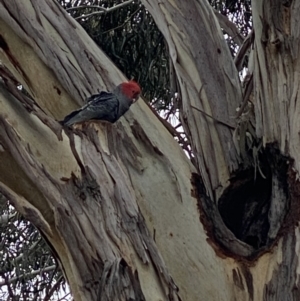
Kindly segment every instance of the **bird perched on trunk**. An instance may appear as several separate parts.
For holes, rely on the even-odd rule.
[[[140,86],[134,81],[130,81],[122,83],[115,88],[112,93],[102,91],[98,94],[95,94],[87,98],[87,104],[79,109],[74,111],[67,115],[61,123],[63,125],[70,126],[76,123],[92,120],[103,120],[108,121],[112,123],[116,122],[119,118],[127,112],[130,107],[132,103],[136,102],[140,96],[141,90]]]

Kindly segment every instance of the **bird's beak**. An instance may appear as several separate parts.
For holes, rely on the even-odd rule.
[[[134,103],[139,99],[140,95],[137,95],[137,97],[133,98],[133,103]]]

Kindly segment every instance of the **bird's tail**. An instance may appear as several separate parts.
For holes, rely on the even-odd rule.
[[[77,115],[79,110],[77,110],[70,113],[70,114],[66,116],[63,120],[59,121],[59,123],[63,126],[70,126],[79,121],[75,116]]]

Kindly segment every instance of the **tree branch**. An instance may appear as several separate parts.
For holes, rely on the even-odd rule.
[[[232,37],[235,43],[239,46],[241,46],[245,38],[244,37],[240,32],[234,23],[230,21],[227,17],[223,15],[216,10],[214,8],[214,12],[218,20],[220,25],[228,35]]]
[[[131,4],[132,2],[133,4],[133,0],[129,0],[124,2],[109,8],[93,5],[89,6],[90,5],[85,5],[66,9],[66,11],[70,11],[73,10],[90,8],[93,9],[99,9],[100,11],[95,12],[85,15],[80,16],[75,18],[76,20],[82,18],[88,18],[94,15],[100,14],[109,13],[116,10]]]
[[[41,241],[42,240],[41,238],[39,239],[30,246],[27,251],[28,253],[28,254],[32,252]],[[21,261],[24,257],[24,253],[21,254],[12,260],[15,267],[17,264],[17,263]]]
[[[56,290],[58,289],[60,285],[62,280],[63,280],[63,276],[61,275],[57,280],[55,284],[52,286],[50,290],[45,297],[43,301],[47,301],[50,300],[50,299],[55,291]]]
[[[17,213],[16,212],[12,214],[4,214],[0,216],[0,224],[6,224],[10,219],[14,217]]]
[[[241,71],[243,67],[243,64],[245,56],[249,51],[249,49],[253,42],[254,38],[254,33],[253,29],[247,37],[246,37],[244,41],[240,47],[238,52],[234,60],[234,62],[238,71]]]
[[[79,6],[68,8],[67,7],[66,11],[76,10],[89,8],[92,9],[98,9],[103,11],[104,12],[108,12],[106,11],[110,9],[108,9],[100,6],[94,5],[81,5],[83,6]]]
[[[47,267],[43,269],[40,269],[36,271],[30,272],[32,273],[27,273],[20,275],[16,277],[14,277],[8,280],[1,281],[0,283],[0,287],[6,285],[8,285],[17,281],[20,279],[27,277],[33,277],[41,273],[45,272],[49,272],[55,270],[56,266],[57,265],[53,265],[48,267]]]
[[[196,107],[191,105],[191,109],[192,108],[200,112],[206,116],[212,119],[218,123],[222,124],[223,125],[232,129],[236,129],[235,128],[234,126],[222,121],[217,119],[210,115],[206,113],[200,109]]]

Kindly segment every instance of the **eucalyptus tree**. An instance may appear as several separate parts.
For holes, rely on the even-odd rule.
[[[2,63],[0,97],[0,143],[0,191],[45,237],[62,269],[75,300],[298,300],[298,260],[299,238],[297,201],[299,160],[298,107],[298,23],[299,5],[293,1],[252,1],[251,11],[253,27],[236,28],[205,1],[141,1],[163,36],[168,79],[163,79],[169,86],[165,93],[175,93],[169,99],[174,103],[191,150],[190,159],[173,137],[173,130],[141,100],[116,124],[98,122],[83,124],[71,129],[63,129],[57,121],[82,104],[86,97],[102,89],[109,90],[125,79],[123,74],[90,38],[80,25],[57,2],[32,0],[25,2],[0,0],[0,57]],[[229,48],[223,33],[235,34]],[[249,1],[231,2],[249,8]],[[126,75],[138,78],[138,74],[130,73]],[[26,94],[16,87],[21,84]],[[141,23],[136,16],[136,28]],[[235,45],[240,45],[238,53]]]

